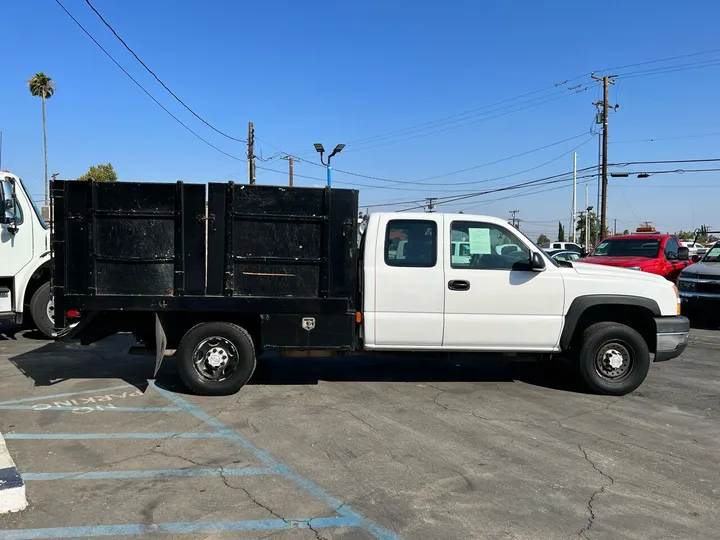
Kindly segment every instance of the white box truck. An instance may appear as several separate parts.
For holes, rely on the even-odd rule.
[[[51,337],[53,332],[54,308],[50,288],[51,269],[50,244],[50,226],[43,217],[41,210],[34,202],[19,177],[10,173],[6,170],[1,170],[0,176],[0,318],[19,324],[33,324],[44,336]]]

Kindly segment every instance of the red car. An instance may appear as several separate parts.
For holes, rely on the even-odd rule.
[[[652,273],[663,276],[669,280],[675,282],[681,271],[692,263],[689,259],[687,248],[682,247],[677,237],[673,235],[656,233],[653,228],[650,232],[639,232],[635,234],[609,237],[601,241],[589,255],[576,261],[620,267]]]

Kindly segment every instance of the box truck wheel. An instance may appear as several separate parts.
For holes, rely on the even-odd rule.
[[[176,353],[180,378],[194,392],[201,395],[227,395],[237,393],[248,381],[256,368],[256,355],[252,339],[246,330],[234,324],[223,322],[210,322],[197,325],[188,331],[181,340]]]
[[[30,303],[30,312],[36,327],[41,333],[47,337],[51,338],[54,330],[54,303],[50,293],[50,283],[46,282],[39,287],[32,296]]]
[[[603,322],[592,325],[585,329],[575,351],[575,361],[581,380],[588,389],[594,393],[619,396],[627,394],[636,389],[646,378],[651,363],[649,349],[643,337],[634,329],[622,324],[611,322]]]

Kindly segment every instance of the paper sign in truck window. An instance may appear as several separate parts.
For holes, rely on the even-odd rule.
[[[490,230],[486,228],[470,228],[469,231],[470,253],[474,255],[477,254],[486,255],[491,253],[491,247]]]

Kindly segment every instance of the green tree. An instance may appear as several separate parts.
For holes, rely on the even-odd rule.
[[[600,220],[595,212],[590,211],[588,216],[589,242],[590,246],[587,246],[588,249],[593,246],[594,246],[599,242]],[[580,243],[585,243],[585,222],[586,222],[584,213],[577,219],[576,228],[577,237]],[[610,236],[610,229],[606,227],[604,237]]]
[[[550,243],[550,239],[544,234],[540,234],[536,242],[538,246],[542,246],[547,245]]]
[[[629,230],[625,229],[622,234],[624,235],[628,235],[630,234]]]
[[[117,181],[117,174],[111,163],[106,164],[100,164],[96,166],[91,166],[87,173],[76,179],[79,181],[85,181],[92,180],[98,182],[113,182]]]
[[[41,97],[42,111],[43,143],[44,151],[44,192],[45,204],[48,204],[49,195],[48,172],[47,147],[45,101],[53,96],[56,88],[56,85],[51,78],[42,72],[38,72],[26,81],[28,87],[32,96]]]
[[[709,238],[710,234],[710,226],[702,224],[696,231],[697,235],[697,242],[704,244],[710,242]],[[695,238],[694,234],[691,238]]]
[[[690,240],[694,239],[695,235],[695,232],[691,231],[681,230],[676,233],[676,235],[679,239],[684,241],[686,240]]]
[[[557,241],[560,242],[564,242],[565,240],[565,233],[564,228],[561,222],[558,222],[558,233],[557,237],[558,237]]]

